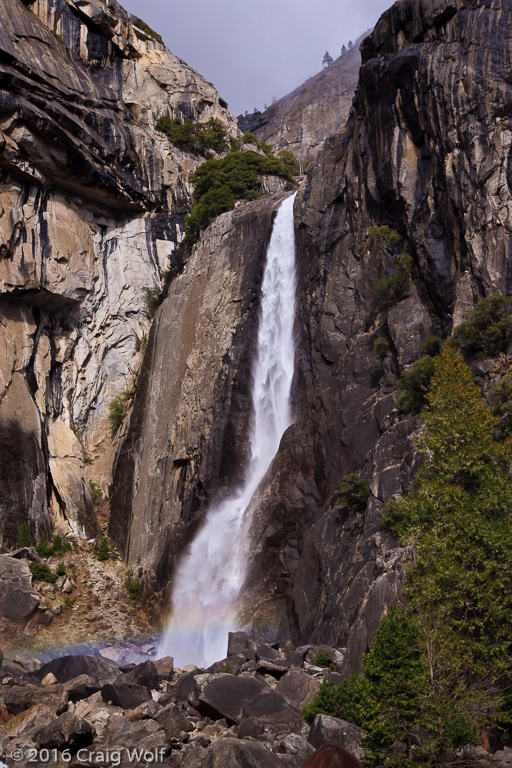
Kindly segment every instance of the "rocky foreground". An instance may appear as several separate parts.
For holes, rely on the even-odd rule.
[[[170,657],[118,666],[112,661],[89,655],[64,656],[45,663],[32,658],[4,663],[0,670],[0,756],[10,765],[122,766],[136,768],[158,763],[183,768],[299,768],[314,750],[326,743],[339,743],[361,758],[361,732],[349,722],[318,714],[310,727],[302,720],[301,711],[314,698],[324,677],[336,682],[343,678],[337,671],[314,666],[319,650],[331,654],[333,668],[340,668],[344,654],[327,646],[280,647],[256,643],[243,631],[229,634],[228,657],[205,670],[192,665],[178,670]],[[453,765],[512,766],[512,750],[506,747],[490,756],[479,746],[453,756]]]
[[[268,645],[257,645],[245,632],[230,633],[227,658],[206,670],[191,666],[182,670],[175,668],[171,657],[120,666],[101,658],[83,655],[65,656],[46,663],[33,659],[5,663],[0,671],[0,742],[7,764],[28,765],[36,760],[43,764],[48,753],[52,765],[92,766],[99,765],[144,766],[152,762],[185,768],[276,768],[280,766],[299,767],[314,749],[328,742],[341,743],[360,756],[359,731],[344,721],[322,715],[317,716],[312,726],[304,723],[300,712],[316,695],[324,675],[335,680],[342,677],[335,672],[315,666],[313,662],[320,648],[313,646],[279,648]],[[335,667],[342,661],[342,654],[324,645],[321,649],[330,652]]]

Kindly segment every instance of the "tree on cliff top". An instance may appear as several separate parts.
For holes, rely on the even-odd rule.
[[[322,61],[323,67],[330,66],[333,64],[333,59],[328,52],[327,50],[325,53]]]

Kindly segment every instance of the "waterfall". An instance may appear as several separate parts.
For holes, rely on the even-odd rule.
[[[250,457],[242,486],[232,491],[229,496],[209,509],[204,522],[176,569],[173,586],[171,619],[160,644],[159,655],[173,655],[177,666],[194,663],[198,666],[208,666],[226,656],[228,632],[237,629],[236,602],[244,582],[250,521],[246,512],[257,489],[278,450],[282,435],[291,422],[290,395],[294,366],[295,247],[293,213],[294,195],[282,201],[276,216],[268,249],[261,291],[261,302],[256,354],[252,374],[252,409],[250,429]]]

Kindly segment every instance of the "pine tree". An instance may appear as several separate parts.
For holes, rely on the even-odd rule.
[[[21,525],[17,542],[18,548],[30,547],[32,545],[30,531],[29,527],[27,522],[23,522]]]
[[[325,53],[322,61],[323,67],[330,66],[333,64],[333,59],[328,52],[327,50]]]
[[[98,548],[97,560],[102,561],[107,561],[110,557],[110,550],[108,541],[107,537],[103,537],[100,541]]]
[[[426,457],[411,492],[400,500],[389,503],[383,511],[383,523],[398,534],[403,545],[414,545],[418,562],[410,568],[404,590],[408,601],[404,609],[392,609],[380,624],[371,650],[365,657],[363,679],[356,676],[332,689],[323,684],[320,695],[306,711],[306,716],[322,705],[329,714],[351,720],[364,730],[365,763],[372,766],[384,763],[391,768],[439,765],[447,751],[478,742],[480,729],[492,727],[500,720],[510,722],[509,692],[512,688],[512,487],[509,471],[512,458],[512,442],[495,440],[497,420],[490,412],[467,365],[451,346],[445,346],[433,360],[434,371],[423,414],[425,429],[419,445]]]

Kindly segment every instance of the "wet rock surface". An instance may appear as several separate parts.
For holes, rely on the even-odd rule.
[[[284,194],[270,196],[245,204],[217,218],[194,249],[185,267],[169,286],[168,294],[156,316],[129,430],[120,450],[115,471],[110,532],[131,564],[141,556],[154,571],[161,586],[167,583],[176,557],[201,520],[209,504],[226,492],[226,485],[239,479],[244,468],[250,412],[251,366],[256,334],[259,289],[273,215]]]
[[[75,654],[43,664],[21,658],[19,663],[7,662],[0,671],[0,714],[3,718],[0,733],[0,757],[22,748],[27,757],[17,763],[28,767],[29,750],[36,748],[56,749],[61,755],[67,749],[73,764],[97,765],[100,752],[119,752],[120,765],[144,765],[153,762],[184,768],[211,766],[219,768],[276,768],[283,765],[300,768],[307,757],[317,746],[333,741],[344,745],[356,754],[360,754],[358,730],[335,718],[316,719],[311,727],[302,721],[300,710],[285,701],[284,693],[298,703],[304,699],[304,675],[318,686],[329,670],[314,668],[305,660],[306,652],[316,655],[321,648],[312,646],[295,653],[293,646],[277,649],[261,643],[254,655],[249,637],[237,632],[236,647],[247,647],[246,664],[260,661],[274,652],[280,653],[287,671],[282,680],[288,679],[281,696],[271,676],[248,670],[235,674],[199,669],[187,672],[178,669],[158,675],[160,660],[119,667],[104,662],[98,657]],[[135,707],[127,702],[105,700],[105,688],[97,678],[114,675],[113,689],[120,690],[146,682],[149,694],[146,700]],[[85,698],[74,700],[71,693],[85,684],[94,688]],[[54,680],[44,684],[51,668],[55,674]],[[324,647],[335,658],[337,649]],[[37,665],[36,676],[27,668]]]

